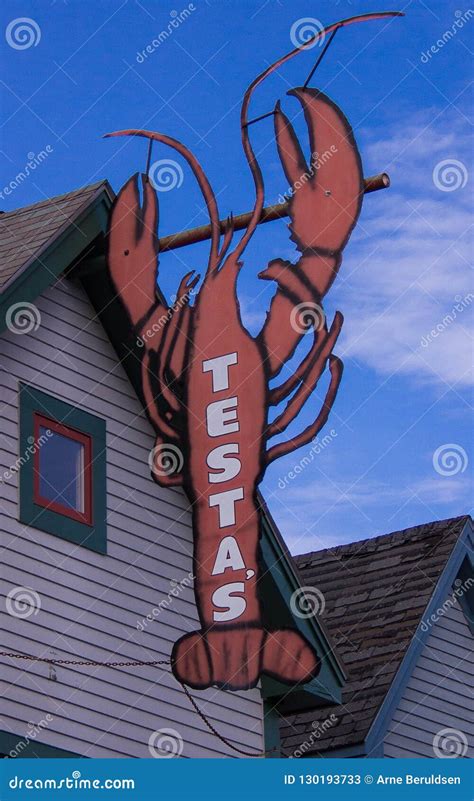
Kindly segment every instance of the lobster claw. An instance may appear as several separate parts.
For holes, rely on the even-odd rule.
[[[150,183],[142,175],[143,189],[143,206],[141,208],[138,187],[138,174],[134,174],[122,187],[113,204],[108,231],[108,263],[110,275],[116,291],[121,298],[128,312],[134,326],[156,306],[156,287],[158,242],[157,237],[158,207],[156,195]]]
[[[308,128],[311,152],[311,159],[308,165],[291,123],[277,103],[274,118],[276,140],[279,154],[285,174],[291,186],[289,209],[291,238],[296,244],[303,257],[303,263],[313,256],[334,256],[339,263],[339,255],[347,242],[360,213],[364,189],[361,160],[351,127],[342,112],[329,97],[314,88],[296,88],[287,93],[296,97],[302,105]],[[320,294],[324,295],[335,276],[334,270],[330,270],[326,278],[321,278]]]

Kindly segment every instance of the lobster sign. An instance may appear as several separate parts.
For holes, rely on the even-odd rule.
[[[264,202],[263,174],[249,139],[248,109],[254,89],[276,68],[311,45],[318,38],[353,22],[390,15],[373,14],[342,21],[326,29],[276,62],[255,79],[244,95],[241,113],[242,144],[255,186],[255,201],[246,229],[236,245],[233,216],[222,225],[212,187],[196,158],[183,144],[165,134],[134,129],[108,134],[140,136],[172,147],[187,161],[201,189],[210,218],[210,252],[203,281],[192,271],[181,280],[173,307],[169,307],[156,295],[159,251],[157,194],[143,175],[141,201],[137,174],[128,180],[116,198],[110,218],[108,265],[111,281],[128,314],[132,331],[142,344],[141,382],[143,399],[157,438],[151,460],[152,476],[162,487],[183,487],[189,499],[193,517],[195,593],[201,628],[180,638],[172,650],[172,669],[177,680],[197,690],[215,686],[231,690],[251,689],[265,673],[289,685],[305,683],[317,675],[321,661],[311,645],[297,629],[267,629],[263,622],[260,589],[260,512],[257,489],[268,463],[310,442],[325,424],[341,381],[343,365],[333,352],[344,320],[339,311],[328,326],[322,310],[322,300],[335,279],[341,263],[342,253],[359,216],[364,189],[360,157],[349,122],[331,99],[308,85],[289,92],[301,105],[308,127],[311,157],[308,165],[291,123],[277,103],[273,112],[276,144],[286,178],[293,188],[288,204],[291,238],[300,254],[295,265],[282,259],[273,259],[258,276],[277,285],[263,328],[254,339],[241,321],[236,284],[245,249],[261,219]],[[313,422],[296,436],[270,444],[273,437],[282,434],[310,399],[327,366],[329,381],[325,399]],[[272,389],[268,383],[280,373],[307,331],[311,333],[311,346],[296,370]],[[331,154],[314,168],[314,154]],[[268,411],[279,406],[270,423]]]

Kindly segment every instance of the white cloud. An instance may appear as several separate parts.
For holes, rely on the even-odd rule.
[[[367,173],[387,168],[392,178],[392,189],[367,198],[360,224],[348,246],[337,287],[338,305],[344,310],[346,321],[339,348],[340,353],[361,361],[382,374],[402,373],[412,375],[421,381],[465,385],[472,383],[473,343],[473,303],[468,294],[474,291],[471,266],[472,218],[469,206],[473,176],[469,174],[465,187],[452,191],[441,191],[433,182],[433,171],[439,162],[446,159],[457,159],[469,170],[469,125],[460,117],[444,116],[428,127],[426,117],[419,115],[416,123],[364,148]],[[438,327],[449,313],[454,319],[439,332]],[[466,298],[465,306],[452,316],[457,302]],[[426,345],[426,338],[434,329],[437,333]]]
[[[384,534],[401,527],[402,511],[408,504],[411,510],[419,510],[419,523],[440,518],[440,508],[448,504],[455,505],[459,513],[469,509],[472,487],[468,474],[453,476],[428,476],[417,481],[409,480],[397,484],[364,478],[363,483],[345,480],[334,483],[320,479],[289,487],[272,495],[266,494],[289,549],[294,554],[318,550],[380,533]],[[385,522],[383,530],[378,532],[374,521],[382,515]],[[417,520],[412,518],[408,525],[415,525]]]

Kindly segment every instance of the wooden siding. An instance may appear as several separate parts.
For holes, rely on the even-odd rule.
[[[41,314],[41,325],[35,333],[20,335],[8,332],[0,338],[2,377],[0,460],[0,477],[18,459],[18,387],[21,380],[105,419],[107,428],[107,483],[108,553],[105,557],[18,522],[18,475],[0,483],[2,555],[0,590],[3,596],[16,586],[32,587],[41,597],[40,613],[23,619],[6,614],[3,602],[1,648],[65,659],[82,657],[93,660],[157,660],[169,657],[173,643],[180,635],[198,627],[192,587],[192,534],[187,500],[181,489],[160,489],[150,477],[147,458],[154,443],[152,429],[104,331],[82,289],[63,279],[44,293],[36,304]],[[156,667],[120,668],[77,667],[67,668],[1,658],[0,681],[3,696],[0,728],[24,737],[30,722],[37,723],[49,713],[54,719],[39,738],[43,743],[91,757],[149,757],[148,742],[151,733],[163,728],[174,728],[184,740],[183,757],[239,756],[209,732],[168,670]],[[213,689],[193,694],[220,733],[242,748],[263,749],[262,704],[258,690],[232,694]],[[187,580],[167,608],[158,608],[175,585]],[[140,632],[136,626],[156,609],[154,619]]]
[[[391,721],[384,743],[384,756],[391,758],[414,757],[434,758],[433,742],[438,732],[444,729],[453,729],[462,735],[453,734],[453,739],[458,739],[461,744],[467,737],[468,747],[467,756],[472,758],[474,754],[474,710],[472,686],[474,671],[473,649],[474,639],[458,601],[434,624]]]

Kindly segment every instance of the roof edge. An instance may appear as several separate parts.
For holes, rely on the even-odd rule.
[[[44,243],[42,247],[31,256],[0,288],[0,297],[8,292],[15,283],[28,270],[32,263],[41,258],[51,247],[85,211],[90,206],[97,201],[98,197],[105,191],[112,203],[115,194],[107,179],[103,179],[97,186],[91,197],[84,201],[72,216]],[[50,199],[52,201],[61,199],[72,193],[65,193]],[[20,209],[32,208],[43,202],[24,207]],[[21,209],[6,213],[13,213]],[[86,190],[87,185],[81,188]],[[80,191],[80,189],[71,191]]]
[[[404,529],[393,531],[388,533],[340,544],[319,550],[315,550],[294,556],[295,561],[303,560],[306,558],[310,561],[312,557],[316,557],[325,554],[336,554],[341,550],[346,549],[352,546],[362,546],[366,544],[379,543],[386,540],[391,537],[393,538],[399,535],[401,538],[409,533],[421,528],[434,525],[443,525],[451,524],[464,520],[465,525],[469,521],[473,522],[469,512],[455,517],[438,520],[434,520],[408,527]]]

